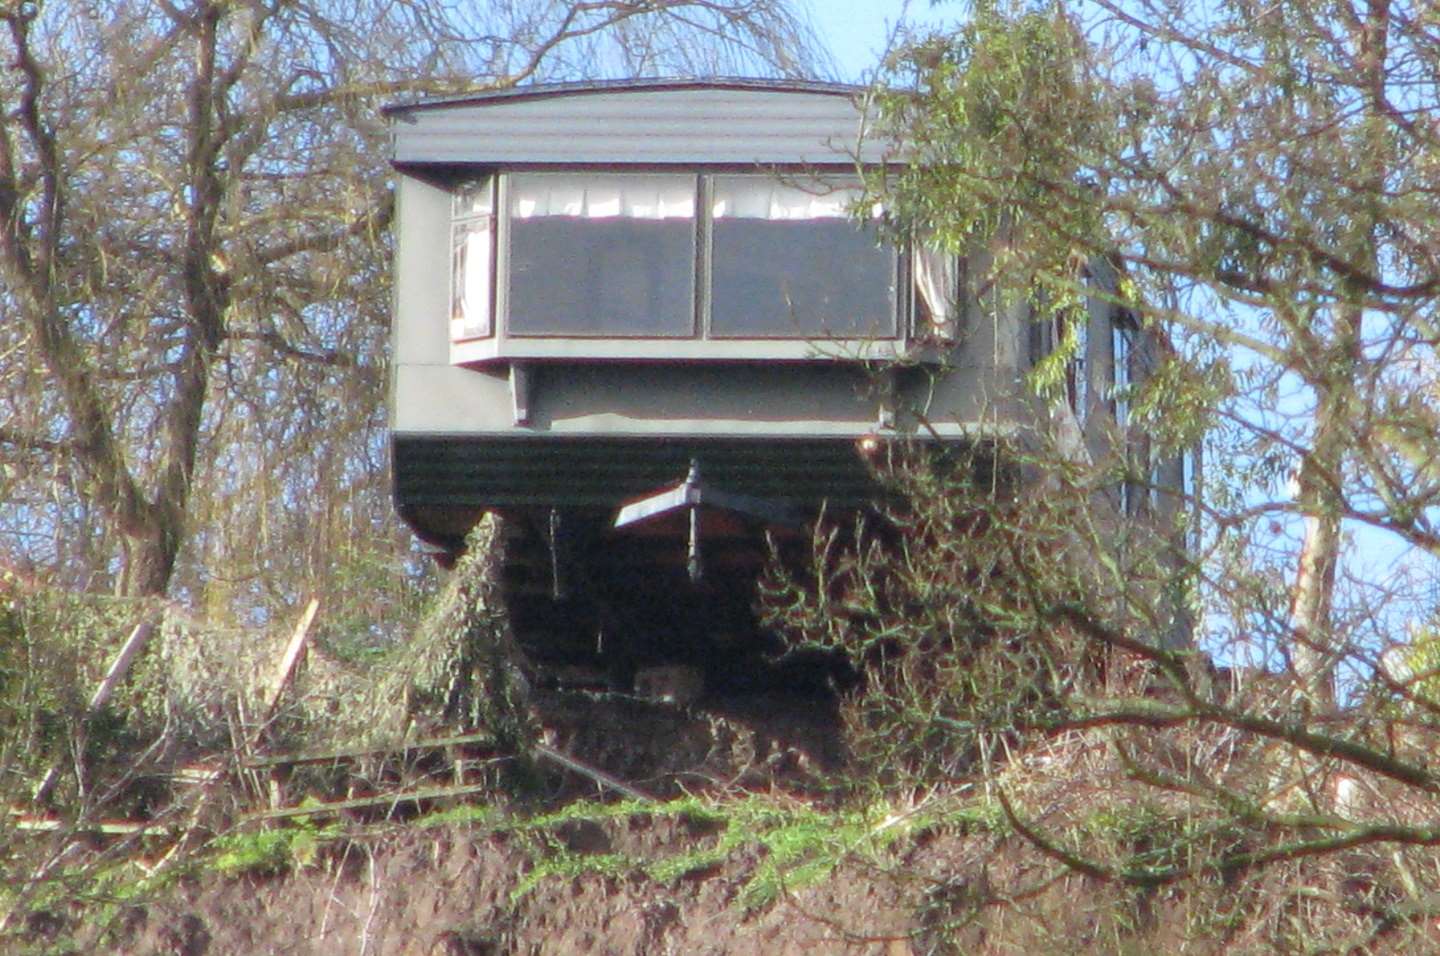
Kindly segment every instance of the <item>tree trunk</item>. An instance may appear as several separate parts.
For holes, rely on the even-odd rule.
[[[1356,392],[1363,370],[1362,328],[1369,277],[1381,275],[1377,234],[1386,218],[1379,198],[1385,196],[1387,163],[1377,161],[1387,153],[1386,65],[1390,16],[1387,0],[1375,0],[1351,31],[1363,88],[1368,97],[1367,112],[1376,121],[1361,125],[1357,151],[1373,160],[1361,194],[1369,199],[1342,233],[1340,244],[1355,271],[1339,283],[1345,300],[1335,305],[1332,346],[1315,357],[1311,367],[1300,370],[1318,392],[1313,444],[1300,469],[1298,504],[1306,522],[1291,605],[1293,636],[1292,662],[1303,693],[1315,709],[1333,709],[1335,702],[1335,668],[1348,649],[1334,629],[1333,600],[1339,564],[1347,450],[1357,442],[1354,429],[1359,403]]]
[[[1292,594],[1291,615],[1292,644],[1291,659],[1300,694],[1318,711],[1333,709],[1335,700],[1333,671],[1338,657],[1331,625],[1333,598],[1340,543],[1340,521],[1333,504],[1334,493],[1329,491],[1338,463],[1328,446],[1323,454],[1317,438],[1317,449],[1302,462],[1299,479],[1300,510],[1304,517],[1304,532]]]

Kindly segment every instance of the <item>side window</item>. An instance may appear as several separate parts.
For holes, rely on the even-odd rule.
[[[1198,445],[1181,453],[1180,492],[1187,502],[1196,501],[1200,496],[1200,460],[1201,450]]]
[[[1042,319],[1031,323],[1028,332],[1028,347],[1030,363],[1034,366],[1062,349],[1067,357],[1063,370],[1063,396],[1081,428],[1085,426],[1090,408],[1090,379],[1088,361],[1090,349],[1089,312],[1083,308],[1072,308],[1053,313]]]
[[[516,174],[510,176],[508,192],[508,334],[518,335],[690,337],[694,332],[696,176],[690,175],[570,174]]]
[[[880,244],[877,234],[853,221],[849,211],[859,195],[859,187],[799,188],[762,176],[721,176],[714,179],[712,218],[710,335],[726,338],[895,337],[897,322],[895,251]]]
[[[1134,366],[1137,359],[1135,344],[1136,329],[1128,317],[1117,317],[1112,323],[1112,381],[1111,400],[1115,422],[1122,431],[1128,428],[1130,423],[1130,390]]]
[[[1057,327],[1057,341],[1064,342],[1072,349],[1065,373],[1066,396],[1069,404],[1083,428],[1087,420],[1090,409],[1090,396],[1089,391],[1090,379],[1088,363],[1090,346],[1089,339],[1089,313],[1082,309],[1076,309],[1056,319]]]
[[[452,341],[489,337],[493,332],[494,299],[493,295],[495,215],[493,179],[488,178],[464,184],[456,190],[452,201],[451,244],[452,250],[450,304],[450,327]]]
[[[1153,372],[1154,354],[1152,344],[1131,314],[1118,310],[1111,319],[1111,383],[1110,402],[1118,439],[1123,442],[1131,473],[1139,477],[1125,482],[1122,490],[1124,510],[1130,514],[1154,514],[1163,509],[1165,496],[1177,493],[1184,480],[1183,470],[1189,456],[1160,458],[1145,429],[1135,426],[1132,416],[1133,387],[1144,383]]]
[[[1130,429],[1130,392],[1133,364],[1136,360],[1134,335],[1135,331],[1126,316],[1112,316],[1111,329],[1110,405],[1116,429],[1117,440],[1122,444],[1129,468],[1139,471],[1146,480],[1138,481],[1128,477],[1121,484],[1122,511],[1132,515],[1148,512],[1155,470],[1144,468],[1148,455],[1139,436],[1132,435]]]

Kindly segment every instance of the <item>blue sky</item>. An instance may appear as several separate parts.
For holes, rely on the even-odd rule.
[[[953,0],[932,8],[931,0],[807,0],[812,22],[834,56],[842,80],[859,81],[877,64],[890,32],[901,19],[910,24],[922,26],[951,24],[964,15],[966,4]]]

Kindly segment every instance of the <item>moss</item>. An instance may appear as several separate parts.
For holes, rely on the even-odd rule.
[[[338,826],[318,827],[305,818],[300,818],[288,825],[222,835],[210,844],[209,867],[224,874],[249,873],[270,875],[313,864],[326,846],[340,839],[344,834]]]

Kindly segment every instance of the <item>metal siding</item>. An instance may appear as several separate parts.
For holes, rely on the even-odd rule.
[[[694,438],[664,442],[591,438],[587,440],[424,438],[396,435],[393,448],[397,502],[403,507],[494,508],[530,506],[596,506],[610,508],[684,479],[692,459],[699,459],[706,482],[718,489],[812,508],[824,500],[853,507],[871,500],[876,492],[875,484],[851,441],[796,440],[744,441]]]
[[[395,226],[396,244],[394,275],[395,316],[393,321],[395,365],[449,364],[449,277],[451,193],[411,177],[398,176]]]
[[[661,363],[643,365],[586,363],[533,366],[530,427],[515,426],[512,420],[509,382],[501,375],[451,366],[402,364],[395,367],[396,394],[401,398],[393,424],[397,431],[415,433],[456,433],[584,435],[649,434],[653,435],[720,434],[763,436],[818,434],[855,437],[874,429],[878,413],[877,401],[866,395],[864,371],[847,363],[816,365]]]
[[[548,436],[557,438],[649,435],[660,441],[674,436],[719,435],[776,438],[787,436],[859,437],[877,429],[879,406],[858,368],[846,362],[824,366],[697,363],[534,366],[530,426],[516,426],[512,420],[510,388],[502,370],[482,371],[446,365],[396,365],[392,427],[398,433],[423,435]],[[997,379],[992,368],[958,364],[937,375],[912,374],[902,390],[901,407],[918,410],[937,433],[956,437],[999,425],[1012,426],[1029,418],[1017,377]]]
[[[720,89],[616,92],[442,105],[396,111],[393,116],[396,163],[553,164],[746,164],[847,163],[855,150],[861,127],[861,112],[848,96],[816,93]],[[886,143],[873,139],[866,142],[861,158],[865,163],[882,161]]]

